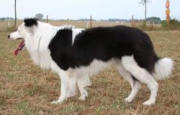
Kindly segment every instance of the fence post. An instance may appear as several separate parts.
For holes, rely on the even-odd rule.
[[[7,30],[10,31],[10,23],[8,19],[7,22]]]
[[[90,14],[90,26],[88,27],[92,28],[92,16]]]
[[[86,28],[89,28],[89,23],[87,21]]]
[[[134,16],[132,14],[131,26],[134,27]]]
[[[48,14],[46,17],[46,22],[48,23],[49,22],[48,18]]]

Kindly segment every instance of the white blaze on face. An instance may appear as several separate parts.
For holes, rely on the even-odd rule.
[[[10,34],[10,39],[15,40],[19,38],[22,38],[18,31],[17,29],[17,31]]]
[[[15,40],[19,38],[23,38],[24,39],[27,33],[27,31],[24,25],[24,23],[22,24],[18,27],[18,30],[10,34],[9,37],[10,39]]]

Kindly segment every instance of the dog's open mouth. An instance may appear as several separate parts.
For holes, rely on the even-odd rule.
[[[14,55],[18,55],[19,51],[22,50],[25,45],[24,40],[19,44],[19,45],[15,51],[14,50]]]

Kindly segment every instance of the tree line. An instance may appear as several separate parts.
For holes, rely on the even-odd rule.
[[[93,19],[93,21],[109,22],[117,22],[122,23],[120,22],[125,23],[129,23],[133,20],[129,19],[122,19],[114,18],[110,18],[108,19],[101,19],[99,20]],[[152,23],[150,22],[157,23],[155,24],[161,23],[161,19],[158,17],[150,17],[146,19],[147,24],[148,23]],[[71,19],[59,19],[59,21],[72,21],[70,20],[75,21],[89,21],[89,19],[87,18],[82,18],[80,19],[75,20]],[[12,17],[1,17],[0,20],[1,21],[14,20],[14,18]],[[39,13],[35,15],[34,18],[38,19],[39,20],[43,20],[43,15]],[[144,19],[134,19],[135,22],[140,22],[144,21]],[[54,19],[49,19],[52,20]]]

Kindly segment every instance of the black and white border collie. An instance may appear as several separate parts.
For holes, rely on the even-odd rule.
[[[10,39],[15,40],[19,38],[23,38],[25,42],[25,45],[34,63],[42,68],[50,69],[58,74],[61,80],[61,94],[58,100],[51,103],[55,104],[62,103],[66,99],[76,95],[76,87],[79,90],[81,95],[79,99],[84,101],[88,95],[86,87],[91,85],[90,76],[102,70],[110,65],[114,66],[119,72],[121,76],[130,83],[132,90],[129,96],[124,100],[127,102],[131,102],[135,97],[141,87],[140,82],[145,83],[151,92],[149,100],[148,100],[142,104],[146,105],[150,105],[155,104],[157,94],[158,90],[158,85],[157,80],[162,80],[168,78],[172,72],[173,66],[173,61],[169,58],[159,58],[156,54],[153,47],[152,43],[148,35],[142,31],[138,29],[124,26],[104,27],[99,27],[95,28],[87,29],[74,28],[73,26],[62,26],[58,27],[32,19],[25,19],[23,23],[19,26],[17,31],[12,33],[8,36]]]

